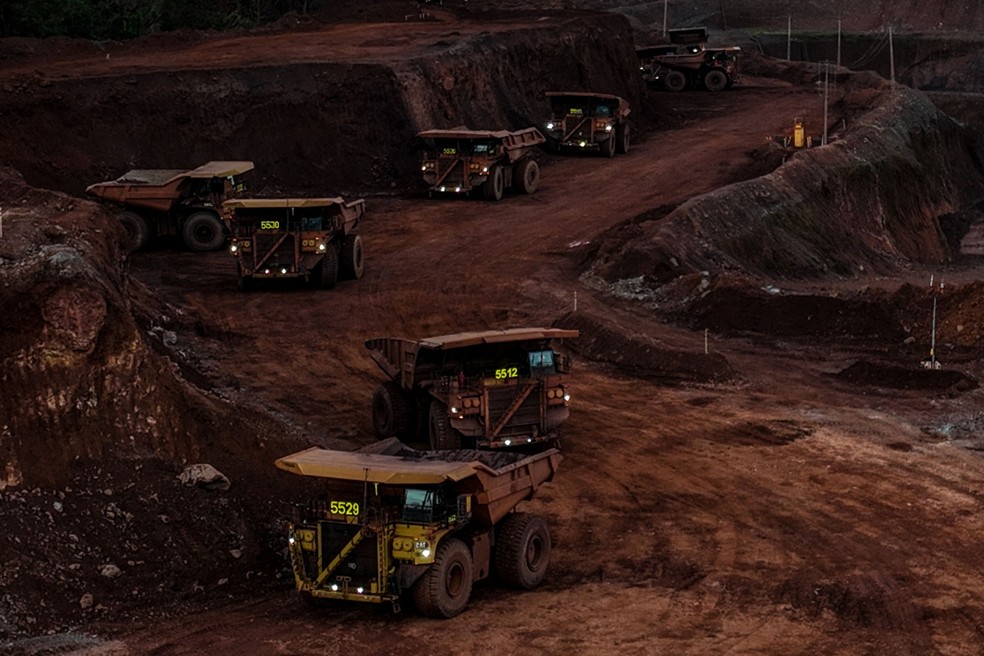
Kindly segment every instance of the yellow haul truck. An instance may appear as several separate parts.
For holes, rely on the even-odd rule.
[[[319,480],[317,497],[296,508],[288,537],[290,558],[297,588],[305,601],[338,600],[392,604],[394,611],[400,610],[400,602],[408,593],[422,615],[448,619],[465,610],[474,584],[492,575],[510,588],[533,589],[544,580],[550,559],[551,541],[546,520],[538,515],[514,511],[520,503],[531,498],[540,486],[552,480],[562,456],[555,448],[534,455],[470,450],[427,452],[410,449],[393,437],[352,453],[314,447],[275,461],[285,471]]]

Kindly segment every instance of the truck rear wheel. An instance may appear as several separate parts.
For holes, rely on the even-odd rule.
[[[341,274],[346,279],[354,280],[361,278],[364,272],[364,253],[361,236],[357,234],[352,234],[345,237],[342,243],[341,254]]]
[[[671,91],[678,92],[683,90],[686,86],[687,81],[685,76],[682,72],[673,70],[667,74],[664,82],[667,89]]]
[[[133,212],[125,211],[117,215],[117,219],[124,229],[126,235],[124,244],[127,250],[131,252],[143,248],[148,242],[150,238],[150,229],[145,219],[141,216]]]
[[[315,282],[321,289],[331,289],[335,287],[339,276],[339,257],[334,243],[329,243],[320,263],[317,266],[315,272]]]
[[[413,587],[413,597],[418,610],[423,615],[436,618],[451,618],[463,611],[468,603],[472,589],[472,556],[466,544],[457,538],[447,538],[439,545],[433,564],[417,581]]]
[[[727,74],[720,70],[712,69],[705,74],[704,79],[704,85],[707,90],[716,92],[726,89],[729,81]]]
[[[484,199],[498,201],[502,198],[504,190],[504,175],[501,167],[497,165],[493,165],[490,170],[486,182],[482,185]]]
[[[406,394],[395,381],[387,381],[379,386],[374,392],[372,400],[372,415],[374,427],[380,437],[389,437],[410,438],[413,425],[411,418],[411,408]]]
[[[429,442],[432,450],[456,450],[461,448],[461,436],[450,424],[446,406],[440,402],[435,400],[430,403],[428,427]]]
[[[496,528],[496,543],[494,559],[497,577],[506,585],[527,590],[535,588],[543,581],[549,564],[551,551],[551,541],[546,521],[540,516],[527,513],[513,513],[505,517]]]
[[[190,250],[200,252],[217,250],[224,242],[226,237],[225,227],[217,215],[208,211],[201,211],[190,214],[185,220],[182,229],[183,240]]]
[[[538,189],[540,178],[540,173],[537,161],[527,158],[520,161],[516,166],[513,177],[513,183],[516,191],[527,194],[532,194]]]
[[[626,124],[620,124],[616,129],[616,148],[618,153],[625,154],[629,152],[630,146],[630,135],[629,126]]]

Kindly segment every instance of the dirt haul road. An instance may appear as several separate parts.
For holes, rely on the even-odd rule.
[[[669,386],[578,358],[572,412],[564,434],[565,461],[556,482],[531,505],[550,518],[555,545],[551,574],[543,588],[524,594],[480,584],[466,613],[441,622],[357,605],[309,609],[290,591],[163,624],[87,627],[121,636],[97,649],[105,653],[158,654],[492,653],[607,654],[982,653],[984,559],[979,548],[984,480],[978,455],[947,442],[930,428],[979,402],[979,392],[959,397],[851,386],[831,376],[858,358],[835,340],[725,339],[710,335],[708,349],[725,356],[738,376],[722,384]],[[212,387],[242,403],[254,404],[302,427],[319,443],[352,446],[372,441],[368,399],[381,376],[364,352],[362,340],[377,335],[413,336],[483,328],[549,323],[573,310],[576,291],[579,315],[601,317],[611,333],[609,350],[631,349],[640,335],[683,353],[702,353],[706,336],[654,320],[642,304],[593,291],[578,279],[585,242],[638,214],[747,177],[759,164],[749,154],[769,135],[788,133],[793,115],[815,122],[823,108],[816,91],[753,80],[727,94],[650,94],[666,111],[697,112],[700,118],[652,134],[625,156],[552,158],[544,165],[541,191],[496,203],[456,199],[372,198],[362,232],[367,250],[367,276],[331,291],[270,288],[246,295],[236,291],[233,260],[227,253],[189,254],[162,248],[133,256],[132,270],[148,287],[202,320],[199,332],[177,335]]]

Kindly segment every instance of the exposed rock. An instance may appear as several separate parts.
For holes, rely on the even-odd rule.
[[[216,490],[225,491],[230,488],[230,483],[229,479],[210,464],[194,464],[188,466],[179,474],[178,478],[183,484],[191,486],[197,486],[209,490]]]

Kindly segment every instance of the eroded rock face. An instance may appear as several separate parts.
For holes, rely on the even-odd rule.
[[[213,402],[179,380],[167,360],[154,353],[135,320],[125,294],[116,226],[92,204],[29,188],[9,170],[0,173],[0,204],[4,209],[4,238],[0,243],[0,337],[0,418],[0,457],[3,472],[0,487],[57,483],[67,475],[67,466],[77,457],[102,457],[112,454],[125,459],[156,455],[178,458],[195,456],[202,427],[191,420],[187,408],[196,405],[205,416],[214,411]]]

